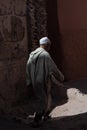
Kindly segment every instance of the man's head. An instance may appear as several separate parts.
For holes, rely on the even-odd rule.
[[[51,42],[49,38],[48,37],[44,37],[39,40],[40,47],[44,48],[45,50],[49,51],[51,44]]]

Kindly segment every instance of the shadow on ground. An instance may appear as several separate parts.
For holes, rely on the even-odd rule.
[[[32,128],[30,125],[30,124],[23,123],[25,122],[23,120],[19,121],[21,120],[12,120],[4,118],[0,118],[0,130],[8,130],[6,129],[13,130],[31,130],[35,129],[42,130],[87,130],[87,113],[83,113],[85,114],[82,114],[74,116],[65,117],[59,118],[53,118],[52,120],[45,122],[43,122],[39,128]]]
[[[0,130],[8,130],[6,129],[13,130],[33,130],[34,128],[31,127],[29,123],[31,122],[30,118],[27,123],[26,120],[24,117],[26,117],[26,115],[32,112],[32,109],[34,109],[35,105],[32,101],[30,97],[30,99],[29,100],[31,100],[31,101],[28,101],[28,100],[27,98],[26,101],[19,105],[19,107],[16,107],[14,108],[16,112],[15,114],[14,109],[12,113],[10,113],[10,116],[5,116],[4,118],[3,114],[1,118],[0,116]],[[81,113],[77,115],[67,116],[63,117],[65,116],[63,116],[55,118],[52,118],[52,120],[45,122],[41,124],[41,127],[35,129],[41,130],[87,130],[87,113],[82,113],[81,115]],[[70,82],[64,83],[64,84],[63,88],[52,88],[52,95],[53,103],[52,107],[55,108],[57,105],[57,107],[64,104],[68,102],[67,91],[70,88],[76,88],[80,90],[81,92],[82,93],[87,94],[87,80],[83,80],[85,81],[80,81]],[[14,113],[14,118],[11,117],[11,114]],[[20,113],[20,109],[22,109],[21,111]],[[31,106],[32,103],[32,107]]]
[[[75,81],[65,82],[64,84],[67,89],[72,88],[76,88],[80,90],[80,92],[84,93],[82,94],[87,94],[87,79],[83,80],[79,80]]]

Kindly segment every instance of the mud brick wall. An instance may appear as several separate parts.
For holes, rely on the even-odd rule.
[[[66,80],[74,80],[87,79],[87,6],[87,2],[86,0],[82,1],[76,0],[65,0],[67,1],[61,0],[57,0],[58,2],[58,15],[61,39],[61,47],[62,53],[61,60],[61,67],[64,73]]]
[[[47,24],[47,20],[46,5],[46,1],[42,0],[35,0],[37,1],[29,0],[0,0],[0,112],[2,111],[6,112],[4,111],[10,112],[13,106],[15,107],[19,101],[23,101],[26,96],[28,89],[26,85],[26,63],[28,58],[28,54],[33,50],[39,46],[39,39],[44,36],[47,36],[47,28],[46,30]]]
[[[87,79],[87,31],[86,29],[83,29],[79,30],[63,30],[61,34],[62,40],[61,40],[63,53],[62,54],[62,66],[65,77],[68,80],[78,80]]]
[[[26,0],[0,0],[0,110],[3,109],[9,109],[11,105],[19,99],[23,97],[23,96],[26,92],[26,75],[25,70],[26,62],[28,54],[28,45],[27,38],[26,13]]]

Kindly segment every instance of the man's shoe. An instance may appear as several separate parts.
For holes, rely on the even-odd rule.
[[[46,121],[48,121],[52,119],[50,115],[45,115],[43,120]]]
[[[36,113],[34,120],[31,124],[31,125],[33,128],[37,128],[41,126],[42,120],[42,114],[38,114]]]

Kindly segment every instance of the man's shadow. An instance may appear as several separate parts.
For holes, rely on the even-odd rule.
[[[68,100],[67,89],[65,85],[64,86],[63,82],[57,80],[54,76],[55,75],[51,75],[51,89],[52,103],[52,109],[53,109],[57,106],[65,104]]]
[[[52,98],[52,109],[53,109],[57,106],[63,105],[63,104],[67,103],[68,99],[67,90],[66,86],[63,84],[60,86],[55,87],[57,86],[53,87],[52,88],[51,92]]]
[[[84,80],[79,80],[66,82],[65,81],[64,85],[67,89],[71,88],[75,88],[79,90],[81,93],[86,94],[87,94],[87,79],[82,79]]]

